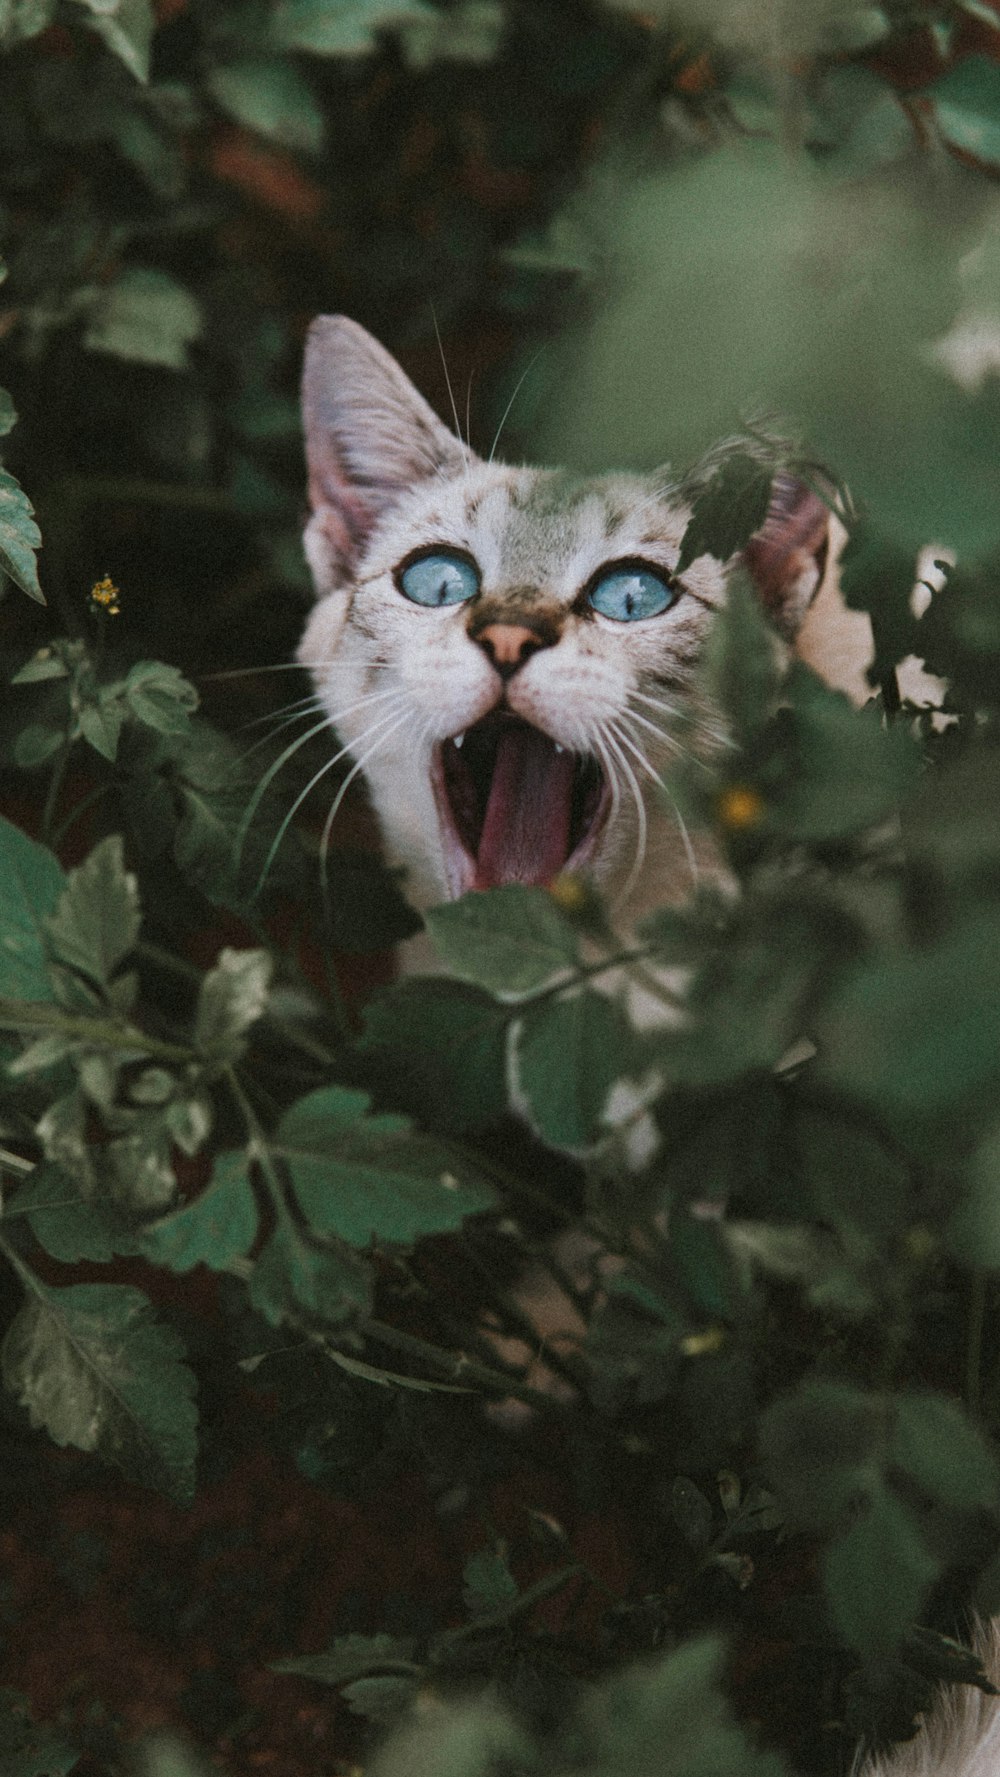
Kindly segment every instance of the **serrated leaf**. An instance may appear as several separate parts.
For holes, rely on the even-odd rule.
[[[134,1233],[125,1227],[112,1210],[96,1198],[85,1199],[76,1182],[56,1166],[50,1164],[37,1167],[32,1175],[21,1183],[11,1204],[5,1208],[5,1216],[25,1217],[40,1245],[54,1258],[66,1264],[84,1260],[106,1263],[116,1255],[127,1256],[140,1252],[141,1246]]]
[[[11,823],[0,817],[0,996],[29,1001],[53,1001],[54,995],[47,964],[44,918],[55,908],[67,879],[53,854],[45,847],[30,839]]]
[[[210,71],[206,85],[218,104],[233,118],[264,136],[298,152],[315,155],[321,152],[326,131],[323,112],[310,85],[291,60],[248,57],[239,61],[216,67]]]
[[[258,1233],[258,1211],[243,1149],[217,1156],[210,1182],[196,1198],[161,1219],[145,1225],[141,1237],[142,1250],[156,1263],[167,1265],[172,1271],[185,1272],[200,1263],[216,1270],[225,1270],[234,1259],[245,1256],[253,1245]]]
[[[612,1000],[589,988],[572,989],[528,1008],[515,1037],[514,1054],[519,1089],[527,1101],[532,1122],[547,1142],[574,1150],[583,1149],[608,1133],[602,1118],[613,1086],[628,1071],[636,1039],[626,1016]]]
[[[149,1300],[137,1289],[85,1283],[55,1290],[32,1278],[29,1295],[3,1341],[2,1367],[5,1384],[27,1410],[33,1425],[44,1428],[58,1445],[72,1444],[119,1466],[130,1479],[157,1487],[182,1503],[193,1495],[197,1413],[193,1398],[196,1381],[182,1358],[182,1343],[172,1331],[155,1320]]]
[[[190,715],[198,707],[199,697],[195,687],[174,667],[158,661],[142,661],[134,664],[127,674],[123,688],[126,704],[133,715],[151,729],[164,734],[187,734],[190,729]]]
[[[368,1267],[351,1252],[307,1239],[286,1216],[279,1224],[253,1267],[249,1289],[251,1303],[273,1326],[306,1314],[328,1325],[336,1325],[360,1313],[370,1312],[373,1285]]]
[[[232,1062],[243,1052],[245,1034],[265,1011],[273,968],[269,954],[262,949],[240,950],[224,947],[215,966],[203,979],[199,993],[194,1036],[195,1045],[201,1053]]]
[[[138,266],[125,269],[96,301],[82,339],[88,349],[131,361],[183,371],[188,364],[188,348],[202,332],[201,308],[192,294],[168,274],[155,268]]]
[[[723,562],[745,546],[755,532],[763,525],[768,512],[775,467],[745,453],[733,453],[724,459],[705,488],[693,501],[692,510],[682,541],[676,572],[681,573],[702,555],[707,554]]]
[[[138,81],[144,83],[148,80],[152,40],[156,23],[152,0],[114,0],[110,5],[104,0],[76,0],[88,13],[87,22]]]
[[[77,1764],[80,1755],[61,1736],[55,1728],[32,1720],[27,1700],[15,1691],[5,1687],[0,1690],[0,1765],[5,1777],[65,1777]]]
[[[558,974],[579,965],[579,935],[544,888],[510,885],[468,894],[457,900],[428,910],[426,924],[440,956],[457,977],[506,997],[518,997],[544,986]]]
[[[412,1661],[416,1643],[412,1637],[398,1637],[383,1633],[372,1635],[350,1634],[338,1637],[327,1651],[314,1655],[300,1656],[273,1663],[273,1671],[313,1679],[326,1685],[338,1685],[402,1661]]]
[[[317,1090],[299,1101],[281,1118],[273,1144],[274,1152],[287,1163],[299,1202],[312,1228],[363,1249],[375,1242],[409,1247],[421,1236],[455,1231],[467,1216],[496,1206],[493,1189],[430,1138],[413,1132],[405,1118],[367,1115],[368,1095],[335,1086]]]
[[[138,939],[141,923],[137,877],[125,869],[122,836],[114,834],[99,843],[82,864],[71,871],[57,905],[45,924],[46,937],[52,959],[79,971],[98,985],[106,986]]]
[[[33,516],[32,504],[14,477],[0,467],[0,573],[4,573],[35,601],[45,604],[45,599],[39,584],[35,556],[42,543],[41,534]]]
[[[832,1618],[849,1645],[867,1657],[889,1654],[915,1621],[941,1566],[925,1544],[913,1513],[894,1493],[880,1488],[857,1521],[828,1547],[823,1560],[824,1585]]]
[[[463,1602],[472,1619],[495,1614],[515,1604],[520,1596],[517,1584],[510,1570],[505,1550],[501,1547],[476,1551],[467,1561],[463,1569]]]

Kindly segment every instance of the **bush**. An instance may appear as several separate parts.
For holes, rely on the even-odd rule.
[[[978,1676],[959,1638],[970,1608],[1000,1610],[997,1321],[1000,992],[995,240],[1000,131],[1000,13],[982,0],[900,6],[717,0],[632,11],[561,0],[299,0],[242,9],[217,0],[18,0],[0,9],[5,381],[0,508],[7,812],[0,828],[4,1374],[9,1517],[4,1772],[117,1771],[136,1737],[153,1777],[195,1769],[346,1770],[385,1724],[382,1773],[613,1772],[681,1777],[839,1770],[859,1737],[904,1735],[936,1683]],[[371,324],[445,407],[435,331],[461,401],[476,352],[486,377],[476,424],[579,464],[685,458],[773,406],[802,429],[798,455],[836,470],[847,604],[872,615],[871,702],[857,711],[800,664],[781,666],[755,601],[737,585],[704,670],[735,741],[709,765],[682,759],[668,787],[683,823],[722,848],[735,892],[702,885],[626,937],[583,883],[496,890],[430,911],[426,925],[448,975],[391,983],[383,952],[418,924],[355,811],[327,863],[307,792],[327,760],[313,703],[283,689],[308,594],[297,536],[302,475],[294,385],[304,324],[337,307]],[[726,556],[755,529],[754,461],[710,480],[691,519],[698,546]],[[937,711],[908,702],[896,669],[913,653],[947,684]],[[540,1282],[575,1331],[538,1346],[524,1294]],[[664,1018],[634,1021],[610,979],[665,999]],[[916,550],[941,551],[931,601],[911,598]]]

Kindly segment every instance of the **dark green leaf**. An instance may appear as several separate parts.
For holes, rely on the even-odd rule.
[[[706,653],[706,674],[715,697],[726,713],[737,745],[750,747],[771,714],[779,689],[780,673],[773,629],[763,614],[760,603],[744,575],[731,582],[726,604],[712,631]]]
[[[16,480],[0,467],[0,573],[6,573],[23,591],[40,603],[45,602],[38,579],[35,555],[42,542],[41,534],[33,517],[33,507]]]
[[[258,1211],[243,1149],[222,1154],[216,1159],[210,1183],[194,1199],[142,1229],[142,1248],[154,1262],[168,1266],[171,1270],[185,1272],[200,1263],[217,1270],[225,1270],[233,1260],[248,1254],[258,1232]]]
[[[422,0],[332,0],[279,0],[271,16],[271,35],[275,42],[285,47],[321,55],[352,56],[368,53],[376,47],[378,32],[423,19],[432,9]]]
[[[111,763],[115,762],[124,719],[124,709],[116,693],[110,687],[96,701],[83,703],[77,718],[79,732],[95,750]]]
[[[188,347],[202,332],[201,308],[188,290],[165,272],[149,267],[128,267],[98,299],[84,333],[84,345],[91,350],[136,362],[182,371],[188,364]]]
[[[763,526],[768,510],[775,467],[745,453],[734,453],[725,457],[704,489],[695,497],[675,570],[680,574],[702,555],[708,554],[723,562],[744,547],[754,533]]]
[[[328,1325],[337,1325],[357,1314],[371,1311],[372,1281],[368,1268],[351,1252],[329,1245],[322,1245],[302,1234],[288,1217],[283,1218],[255,1263],[249,1287],[252,1304],[274,1326],[285,1320],[301,1318],[303,1313]]]
[[[216,67],[209,72],[208,89],[222,109],[239,122],[289,148],[308,154],[319,154],[324,138],[324,115],[310,85],[292,61],[253,57]]]
[[[911,1510],[889,1490],[878,1489],[854,1524],[828,1547],[824,1560],[825,1588],[833,1620],[849,1645],[867,1657],[889,1654],[916,1620],[940,1566],[927,1548]]]
[[[159,1488],[183,1503],[193,1493],[197,1414],[193,1399],[195,1380],[183,1360],[178,1336],[154,1319],[149,1299],[135,1289],[111,1285],[81,1284],[54,1290],[33,1278],[29,1296],[6,1335],[2,1355],[4,1383],[27,1409],[32,1424],[45,1428],[56,1443],[92,1451],[121,1468],[129,1478]]]
[[[10,432],[16,423],[17,415],[10,396],[5,389],[0,388],[0,437],[4,436]]]
[[[67,880],[52,853],[23,834],[17,827],[0,817],[0,995],[30,1001],[52,1001],[53,991],[48,971],[44,921],[56,906]]]
[[[157,661],[141,661],[132,666],[124,682],[124,697],[130,712],[151,729],[167,734],[188,733],[190,726],[190,714],[198,707],[198,693],[176,668]]]
[[[930,1393],[899,1395],[889,1457],[931,1500],[954,1512],[996,1511],[1000,1502],[1000,1476],[994,1454],[956,1402]]]
[[[460,1227],[466,1216],[494,1207],[495,1197],[490,1186],[431,1139],[412,1132],[405,1118],[367,1115],[368,1095],[332,1085],[305,1096],[286,1113],[278,1127],[273,1150],[287,1162],[299,1202],[313,1229],[366,1249],[372,1242],[408,1246],[423,1235],[448,1232]]]
[[[430,909],[425,920],[438,952],[451,971],[460,978],[510,999],[533,992],[579,963],[579,935],[544,888],[511,885],[466,895],[457,901]]]
[[[471,1618],[493,1615],[516,1603],[519,1596],[518,1586],[510,1570],[505,1551],[502,1547],[477,1551],[467,1560],[463,1569],[463,1601]]]
[[[839,1524],[860,1501],[873,1498],[880,1487],[892,1421],[890,1405],[884,1398],[821,1379],[807,1381],[772,1404],[761,1419],[758,1444],[767,1473],[796,1525],[817,1530]]]
[[[106,987],[138,939],[141,923],[137,878],[125,869],[122,836],[115,834],[100,842],[82,865],[71,871],[57,905],[45,923],[46,936],[52,959],[84,974],[95,983]]]
[[[362,1051],[376,1062],[383,1060],[394,1090],[402,1093],[402,1102],[438,1129],[463,1129],[495,1121],[508,1110],[507,1039],[511,1013],[489,996],[461,983],[435,979],[402,981],[378,996],[366,1010]]]
[[[609,1131],[605,1118],[614,1085],[635,1071],[631,1064],[637,1052],[637,1040],[627,1019],[615,1002],[594,990],[578,987],[527,1008],[515,1039],[515,1058],[519,1088],[526,1099],[532,1120],[545,1140],[557,1146],[579,1149],[589,1146]]]
[[[148,81],[151,46],[156,23],[152,0],[76,0],[88,13],[87,22],[139,82]]]
[[[933,102],[938,126],[944,139],[953,146],[992,164],[1000,162],[1000,67],[984,54],[966,55],[922,92],[921,96]],[[992,21],[995,29],[997,24],[995,14]]]
[[[382,1634],[369,1635],[351,1634],[338,1637],[326,1652],[279,1661],[274,1664],[274,1671],[312,1679],[324,1684],[337,1685],[397,1664],[412,1661],[416,1644],[414,1639]]]
[[[88,1199],[83,1196],[76,1181],[53,1164],[40,1166],[18,1186],[16,1197],[5,1209],[5,1215],[14,1218],[25,1216],[37,1240],[52,1257],[64,1263],[75,1263],[82,1259],[107,1263],[116,1255],[129,1255],[141,1251],[140,1242],[115,1213],[113,1207],[97,1198]]]

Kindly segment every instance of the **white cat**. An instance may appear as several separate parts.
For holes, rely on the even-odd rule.
[[[959,1684],[942,1688],[933,1709],[913,1738],[883,1757],[866,1758],[855,1766],[853,1777],[997,1777],[1000,1772],[1000,1697],[992,1696],[971,1685]],[[1000,1619],[978,1627],[973,1643],[992,1684],[1000,1686]]]
[[[367,783],[391,862],[406,868],[408,894],[421,907],[498,883],[547,883],[565,869],[590,872],[626,922],[689,891],[694,860],[682,823],[660,788],[659,776],[680,742],[693,750],[719,744],[719,723],[696,692],[698,663],[733,566],[703,555],[679,576],[675,570],[697,480],[620,474],[578,481],[559,471],[510,466],[477,457],[443,425],[388,353],[354,321],[322,316],[310,328],[302,389],[312,508],[304,542],[319,597],[298,650],[333,724]],[[778,633],[794,644],[822,582],[831,521],[825,504],[801,482],[778,474],[766,523],[743,554]],[[827,677],[859,680],[857,624],[868,626],[841,610],[831,615],[849,632],[850,663],[837,662]]]

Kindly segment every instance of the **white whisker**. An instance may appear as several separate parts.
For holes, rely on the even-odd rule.
[[[543,345],[534,355],[518,380],[502,415],[496,431],[487,461],[492,464],[494,460],[495,455],[503,429],[510,414],[523,384],[545,349]]]
[[[693,885],[697,885],[700,875],[696,856],[688,829],[675,798],[660,774],[657,773],[636,743],[623,728],[615,728],[620,741],[633,755],[666,797],[671,806],[681,839]]]
[[[636,808],[638,827],[635,859],[620,896],[622,902],[627,901],[641,872],[646,856],[648,835],[646,810],[641,790],[634,772],[625,757],[621,743],[627,739],[613,721],[608,721],[604,728],[605,741],[618,761],[632,793]]]
[[[330,836],[333,824],[349,787],[356,776],[408,718],[409,712],[404,711],[397,714],[395,721],[379,738],[375,746],[360,754],[345,777],[337,792],[324,822],[319,849],[322,888],[324,903],[328,903],[328,887],[325,867],[329,849]],[[374,731],[370,729],[365,739]]]

